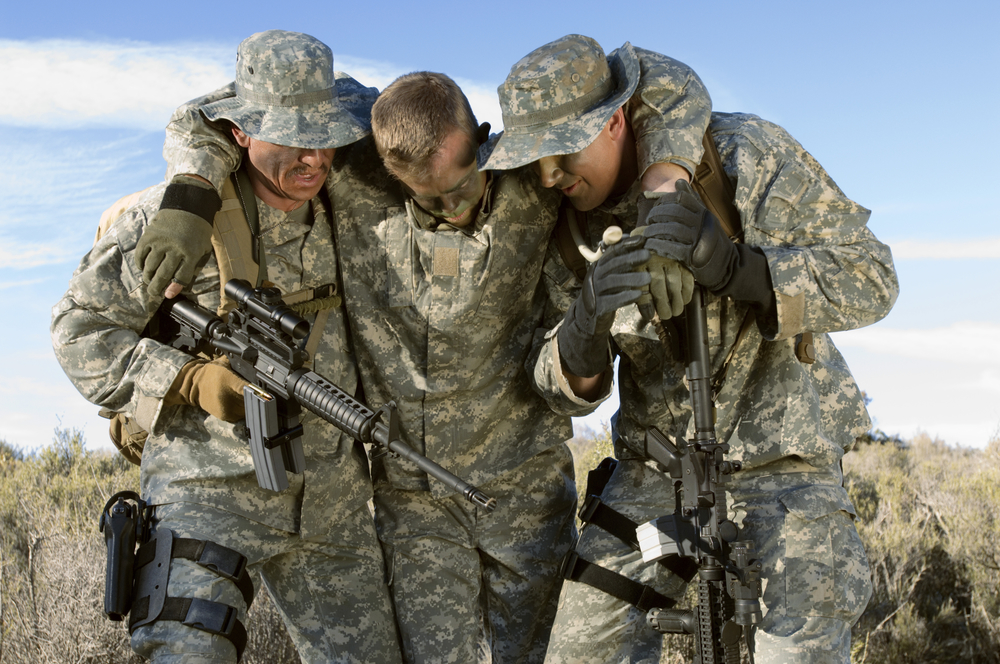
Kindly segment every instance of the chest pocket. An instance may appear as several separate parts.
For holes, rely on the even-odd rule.
[[[534,224],[501,222],[503,224],[492,228],[490,254],[477,315],[488,317],[508,317],[529,307],[541,278],[546,249],[551,227],[543,224]]]

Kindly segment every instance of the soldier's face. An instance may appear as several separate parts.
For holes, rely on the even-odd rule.
[[[620,133],[620,108],[600,133],[587,147],[576,153],[544,157],[534,163],[543,185],[548,188],[558,188],[570,201],[574,208],[583,211],[594,209],[612,195],[619,193],[622,156],[617,137]]]
[[[429,213],[455,226],[464,227],[473,221],[477,213],[485,190],[486,174],[478,170],[476,159],[476,148],[474,140],[461,130],[455,128],[443,142],[440,150],[431,160],[420,175],[405,175],[400,178],[406,190],[418,205]]]
[[[324,184],[332,163],[335,149],[307,149],[283,146],[257,140],[248,136],[234,127],[233,132],[238,144],[246,148],[249,162],[248,173],[255,192],[266,204],[277,209],[289,211],[297,208],[317,195]]]

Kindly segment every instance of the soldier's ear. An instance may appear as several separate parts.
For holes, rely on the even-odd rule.
[[[626,123],[625,113],[624,112],[623,107],[619,107],[609,119],[606,125],[606,127],[611,137],[616,140],[620,136],[624,134]]]
[[[489,139],[491,126],[489,122],[483,122],[479,127],[476,134],[477,145],[483,145]]]
[[[238,145],[245,148],[249,148],[250,142],[250,137],[237,127],[233,125],[232,132],[235,140]]]

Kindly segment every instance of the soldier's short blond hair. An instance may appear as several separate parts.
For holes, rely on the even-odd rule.
[[[372,133],[378,150],[388,170],[399,178],[419,174],[440,149],[445,138],[457,128],[469,136],[473,151],[477,146],[476,138],[478,126],[469,101],[456,83],[446,75],[432,72],[414,72],[398,78],[380,94],[372,109]]]

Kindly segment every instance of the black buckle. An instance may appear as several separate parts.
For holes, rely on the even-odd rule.
[[[581,507],[578,515],[580,520],[584,523],[589,523],[592,519],[596,511],[603,503],[598,495],[591,494],[587,495]]]
[[[208,632],[228,637],[232,635],[233,630],[238,623],[237,612],[233,607],[213,601],[196,598],[192,598],[191,603],[182,624]]]
[[[574,580],[573,576],[579,556],[575,551],[570,550],[564,558],[561,564],[559,572],[559,576],[564,579]]]
[[[200,565],[215,572],[231,581],[237,581],[246,570],[247,562],[246,557],[236,551],[207,540],[199,558],[196,562]]]

